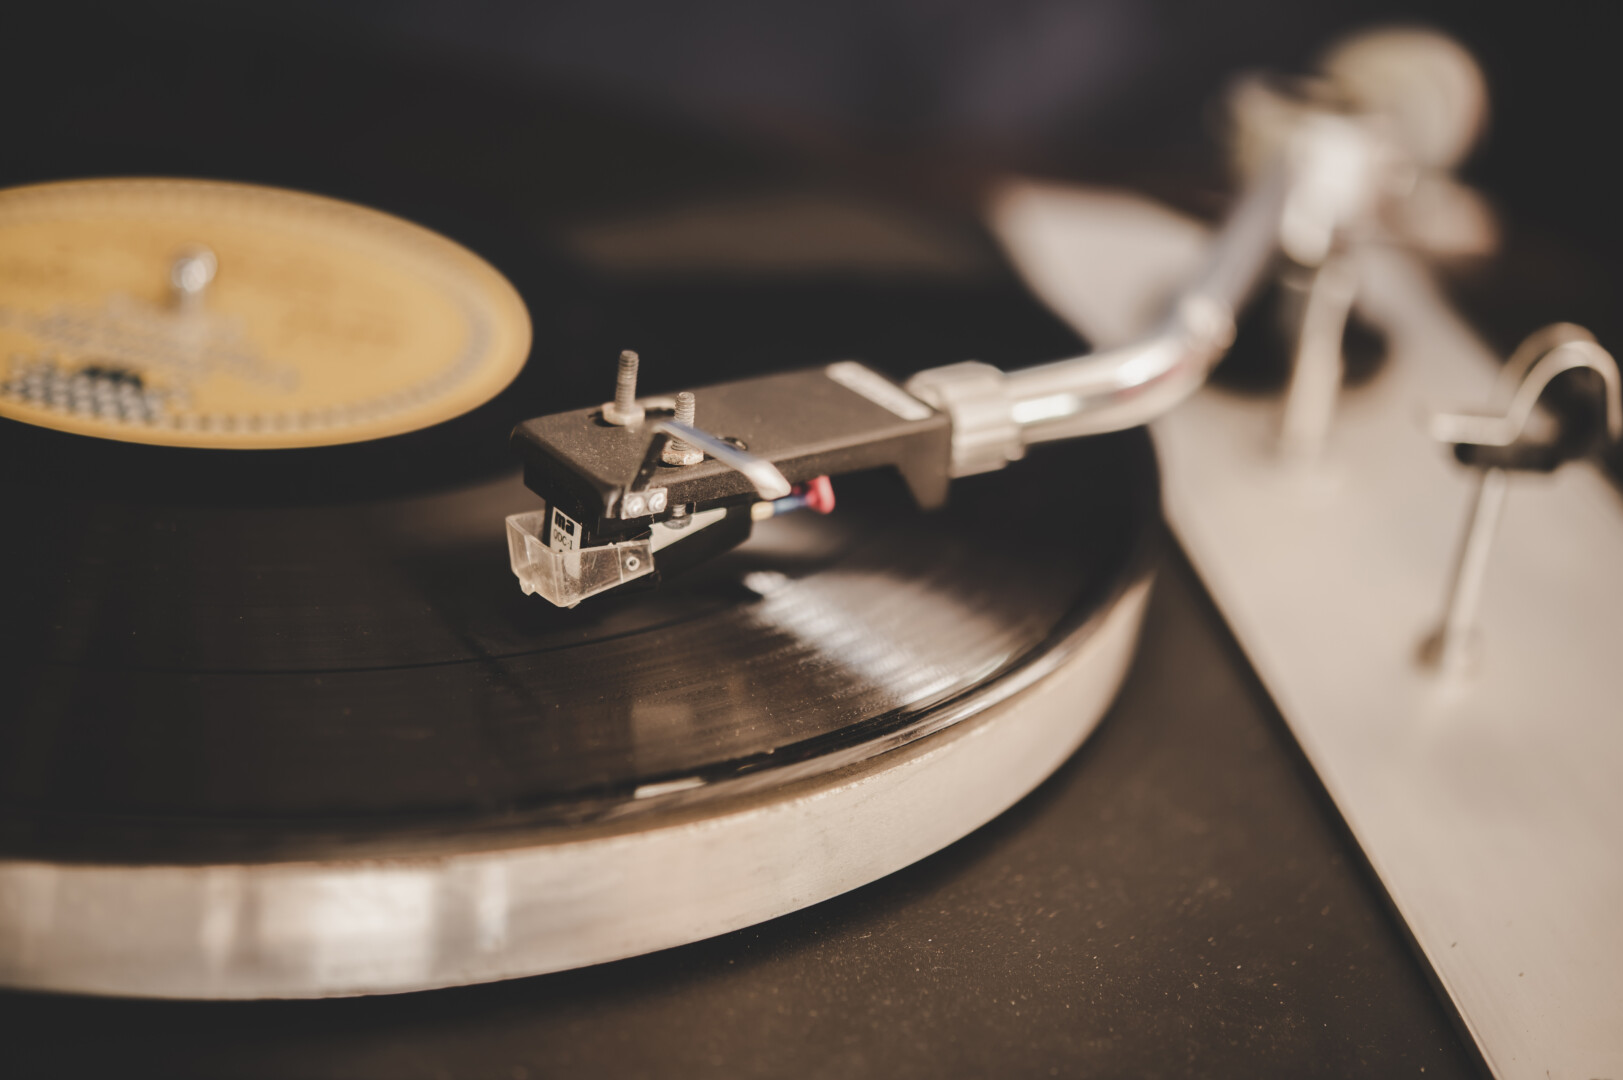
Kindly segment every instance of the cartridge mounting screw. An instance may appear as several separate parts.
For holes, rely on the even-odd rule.
[[[667,443],[662,453],[663,463],[670,465],[692,465],[701,463],[704,459],[704,453],[680,438],[672,436]],[[694,426],[696,413],[696,398],[692,392],[684,391],[676,395],[674,419],[677,423]]]
[[[636,391],[639,357],[635,351],[625,350],[619,356],[614,400],[604,405],[602,413],[604,421],[619,426],[639,425],[644,420],[645,411],[637,402]]]

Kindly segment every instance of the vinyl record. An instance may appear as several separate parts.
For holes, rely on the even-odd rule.
[[[297,859],[488,844],[515,827],[596,820],[781,782],[879,753],[946,724],[938,714],[965,695],[1029,677],[1140,573],[1155,490],[1151,459],[1140,435],[1055,450],[1009,476],[959,484],[950,514],[918,514],[883,476],[841,485],[837,513],[766,521],[746,547],[667,585],[560,610],[522,594],[505,561],[502,515],[537,503],[515,478],[413,497],[305,507],[162,505],[16,485],[6,495],[23,527],[3,532],[5,564],[31,568],[14,582],[4,616],[14,642],[3,663],[12,720],[0,730],[0,796],[9,808],[3,832],[13,854],[99,861],[202,862],[247,857]],[[1042,492],[1065,489],[1062,507]]]

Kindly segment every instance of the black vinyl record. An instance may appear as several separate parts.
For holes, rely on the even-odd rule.
[[[1155,501],[1153,458],[1141,433],[1056,449],[1007,476],[960,483],[946,513],[915,512],[900,485],[878,475],[843,484],[834,515],[800,514],[763,523],[747,546],[660,588],[598,598],[570,611],[522,595],[506,564],[501,517],[537,501],[512,477],[434,492],[320,505],[185,505],[13,483],[6,496],[22,527],[4,531],[4,560],[19,573],[6,606],[8,723],[0,726],[0,786],[8,854],[106,861],[188,862],[232,858],[299,858],[489,844],[511,827],[588,820],[648,807],[650,786],[676,784],[688,800],[832,768],[928,733],[954,700],[1053,661],[1053,645],[1106,606],[1140,570]]]

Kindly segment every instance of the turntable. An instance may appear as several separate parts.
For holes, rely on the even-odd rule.
[[[14,711],[0,730],[0,972],[17,1016],[169,1031],[227,1018],[163,1072],[301,1071],[325,1024],[434,1028],[463,1043],[482,1002],[572,1025],[642,1024],[734,1071],[770,1071],[757,1035],[681,1036],[698,1018],[652,1005],[660,987],[689,990],[736,961],[792,975],[825,1010],[857,982],[806,974],[884,958],[885,1013],[952,1023],[969,999],[1025,1032],[1023,1048],[985,1038],[972,1053],[1074,1069],[1068,1009],[1143,1038],[1189,1014],[1264,1016],[1334,909],[1328,941],[1377,974],[1336,976],[1406,1016],[1383,1051],[1468,1070],[1448,1008],[1503,1076],[1576,1031],[1572,1062],[1607,1060],[1605,976],[1579,975],[1599,998],[1517,1041],[1491,1020],[1497,997],[1457,983],[1480,969],[1439,959],[1434,936],[1461,923],[1435,885],[1482,872],[1468,856],[1426,879],[1426,843],[1405,863],[1389,831],[1419,816],[1350,764],[1388,759],[1335,744],[1339,692],[1289,587],[1294,528],[1350,566],[1392,534],[1359,532],[1384,506],[1363,474],[1322,470],[1338,440],[1404,441],[1313,381],[1314,316],[1347,280],[1392,347],[1378,386],[1408,404],[1407,359],[1447,334],[1412,322],[1447,306],[1369,252],[1371,221],[1424,253],[1476,235],[1470,191],[1446,176],[1462,148],[1435,156],[1357,83],[1382,53],[1345,49],[1328,63],[1338,91],[1269,83],[1239,92],[1242,193],[1217,231],[1113,194],[1006,186],[992,222],[1006,256],[1060,319],[1038,307],[977,229],[895,215],[848,260],[884,270],[854,288],[817,247],[782,284],[753,285],[680,235],[712,167],[766,192],[698,205],[712,232],[789,219],[803,235],[875,211],[864,200],[791,191],[751,154],[686,135],[660,199],[609,214],[612,191],[565,178],[550,220],[508,174],[393,168],[415,152],[388,132],[336,158],[221,139],[205,172],[244,181],[112,177],[20,185],[0,193],[0,386],[10,587],[4,676]],[[1072,758],[1118,697],[1160,569],[1160,616],[1121,709],[1162,708],[1186,649],[1251,718],[1239,745],[1290,746],[1248,676],[1210,674],[1236,656],[1160,532],[1161,482],[1147,420],[1168,463],[1170,521],[1427,958],[1419,967],[1332,829],[1206,841],[1210,817],[1163,817],[1184,900],[1169,924],[1145,919],[1128,876],[1100,883],[1116,810],[1087,780],[1125,746],[1151,754],[1153,727]],[[1306,275],[1280,490],[1273,457],[1230,446],[1230,398],[1209,392],[1165,420],[1235,342],[1248,301],[1271,281],[1279,250]],[[1619,434],[1616,369],[1592,336],[1560,329],[1527,357],[1592,368],[1612,395],[1597,424],[1531,419],[1543,441],[1497,436],[1468,416],[1437,428],[1491,476],[1577,458]],[[1275,940],[1256,942],[1266,905],[1216,935],[1236,887],[1222,868],[1186,881],[1204,846],[1242,861],[1279,850],[1318,868]],[[1506,674],[1508,703],[1527,682],[1483,664],[1475,635],[1483,556],[1468,545],[1436,656],[1402,668],[1421,696],[1469,697],[1483,669]],[[613,1055],[563,1037],[542,1051],[504,1033],[501,1073],[647,1067],[660,1040]],[[1158,949],[1192,1003],[1151,1007],[1099,954],[1112,902],[1136,971]],[[1282,999],[1285,1028],[1258,1020],[1231,1049],[1299,1061],[1319,1043],[1289,1026],[1338,1006]],[[1013,903],[1013,937],[986,939],[975,991],[940,974],[975,936],[972,895],[993,880],[982,915]],[[1289,756],[1259,767],[1286,795],[1243,799],[1253,815],[1324,816]],[[80,175],[143,169],[92,131],[42,143]],[[461,117],[491,115],[483,87],[440,84],[466,106],[435,135],[449,146],[481,146]],[[1329,474],[1358,493],[1321,521],[1291,503]],[[35,1072],[89,1067],[94,1050],[52,1051],[23,1040],[20,1061]],[[306,89],[312,100],[346,100],[334,87],[400,75],[376,60]],[[408,993],[362,1001],[211,1006],[115,1000],[337,998]],[[847,1043],[851,1071],[931,1059]],[[1266,545],[1247,536],[1247,498],[1269,522],[1305,512]],[[1348,610],[1380,588],[1349,570],[1328,602]],[[1455,212],[1396,221],[1418,191],[1443,194]],[[489,1073],[499,1061],[466,1045],[437,1071]],[[1373,674],[1358,708],[1405,716]],[[158,110],[143,145],[159,149],[186,125]],[[1469,396],[1471,360],[1426,386]],[[1111,227],[1141,213],[1127,255],[1110,255]],[[1187,719],[1176,737],[1235,768]],[[800,1004],[793,1030],[813,1039],[817,1007]],[[1168,631],[1169,603],[1204,631]],[[1398,760],[1432,761],[1451,737]],[[1018,834],[1047,820],[1042,846]]]

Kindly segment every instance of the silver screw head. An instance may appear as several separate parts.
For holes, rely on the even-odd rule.
[[[646,500],[642,494],[627,494],[623,501],[623,517],[629,518],[641,516],[646,512]]]
[[[667,500],[665,491],[661,490],[650,493],[647,502],[648,510],[652,513],[657,513],[661,512],[665,509]]]

